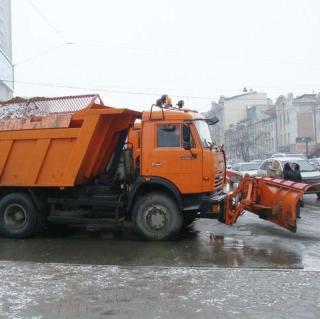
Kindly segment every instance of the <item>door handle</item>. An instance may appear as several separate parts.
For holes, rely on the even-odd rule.
[[[197,158],[197,154],[196,153],[192,153],[192,155],[182,156],[179,158],[182,160],[193,160]]]
[[[160,167],[161,165],[161,163],[157,162],[156,163],[152,163],[151,166],[154,167]]]

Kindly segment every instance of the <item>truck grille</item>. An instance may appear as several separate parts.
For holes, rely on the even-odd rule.
[[[221,176],[222,172],[219,172],[217,177],[215,177],[214,182],[214,187],[217,188],[223,187],[224,181],[224,179],[222,175]]]

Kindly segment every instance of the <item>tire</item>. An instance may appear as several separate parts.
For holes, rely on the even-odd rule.
[[[175,238],[181,231],[183,224],[183,217],[176,204],[169,196],[155,192],[142,196],[135,205],[132,212],[132,218],[136,232],[148,240],[166,240]]]
[[[36,208],[29,196],[25,194],[21,193],[12,193],[3,197],[0,202],[0,234],[10,238],[26,238],[30,237],[35,234],[38,229],[39,225],[39,213]]]

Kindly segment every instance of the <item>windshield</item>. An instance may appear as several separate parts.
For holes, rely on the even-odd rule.
[[[300,167],[300,172],[307,172],[316,171],[315,167],[309,162],[306,160],[296,160],[292,162],[297,163],[298,163]],[[282,166],[285,166],[283,165],[289,161],[282,161]]]
[[[258,169],[260,165],[260,163],[247,163],[245,164],[241,164],[240,167],[241,171],[247,171],[258,170]]]
[[[205,148],[208,148],[213,145],[213,141],[212,141],[210,132],[208,124],[203,120],[195,120],[194,122],[198,132],[200,138],[202,143]]]

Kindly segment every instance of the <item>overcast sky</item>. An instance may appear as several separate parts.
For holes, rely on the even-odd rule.
[[[231,0],[227,1],[201,0],[89,0],[12,0],[13,56],[15,65],[15,96],[50,96],[95,93],[101,94],[106,105],[123,106],[142,110],[147,108],[160,94],[167,93],[177,101],[182,95],[188,106],[204,111],[210,109],[210,101],[222,95],[229,96],[242,93],[243,86],[267,93],[272,98],[292,92],[296,95],[320,91],[320,0]]]

